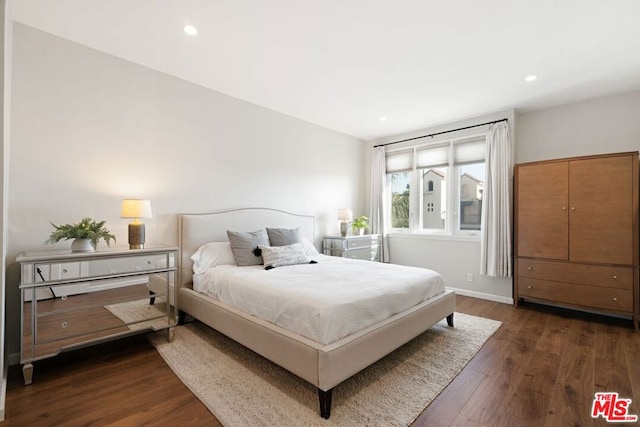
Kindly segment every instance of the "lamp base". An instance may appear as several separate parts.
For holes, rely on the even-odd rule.
[[[130,223],[128,227],[128,231],[129,245],[130,249],[143,249],[145,241],[145,227],[144,223]]]
[[[341,235],[342,237],[346,237],[347,235],[348,223],[346,222],[341,222],[340,227]]]

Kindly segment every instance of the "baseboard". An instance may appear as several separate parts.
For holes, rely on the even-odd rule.
[[[512,297],[505,297],[479,292],[471,291],[464,289],[460,289],[448,286],[446,288],[454,290],[456,294],[477,298],[506,304],[513,305],[514,302]]]

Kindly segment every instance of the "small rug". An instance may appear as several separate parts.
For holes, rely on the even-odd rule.
[[[334,388],[331,415],[328,420],[320,419],[317,388],[198,321],[177,327],[173,341],[169,344],[162,333],[149,334],[149,339],[170,367],[182,381],[207,407],[224,426],[360,426],[364,425],[405,426],[411,424],[428,405],[454,378],[501,325],[498,321],[457,313],[454,317],[454,328],[448,327],[444,319],[429,330],[377,362]]]
[[[115,316],[119,318],[130,330],[139,330],[149,328],[157,329],[166,327],[168,323],[168,319],[166,313],[166,305],[164,300],[157,299],[154,305],[149,304],[149,298],[116,304],[108,305],[104,307]],[[152,319],[152,320],[134,323],[139,319]]]

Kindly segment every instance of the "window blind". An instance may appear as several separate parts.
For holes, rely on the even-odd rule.
[[[417,154],[417,168],[424,168],[444,166],[448,166],[449,160],[449,144],[445,144],[441,145],[431,146],[418,149]]]
[[[483,162],[485,158],[485,137],[476,138],[454,143],[454,163],[459,164],[479,162]]]
[[[388,153],[386,155],[386,172],[389,173],[408,171],[413,169],[413,149],[398,152]]]

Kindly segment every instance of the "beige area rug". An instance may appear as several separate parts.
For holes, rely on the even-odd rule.
[[[143,299],[116,304],[106,305],[105,308],[115,316],[122,320],[130,330],[139,330],[149,328],[157,329],[162,328],[166,328],[168,324],[168,319],[166,313],[166,307],[165,300],[157,298],[154,305],[149,305],[149,299]],[[153,319],[148,321],[137,322],[138,319]]]
[[[449,328],[444,320],[431,329],[392,353],[334,388],[331,415],[328,420],[320,419],[317,388],[201,323],[196,322],[175,328],[174,342],[168,343],[161,333],[150,334],[149,339],[167,363],[183,382],[209,409],[224,426],[403,426],[411,424],[424,409],[454,378],[501,325],[498,321],[457,313],[454,317],[455,328]]]

